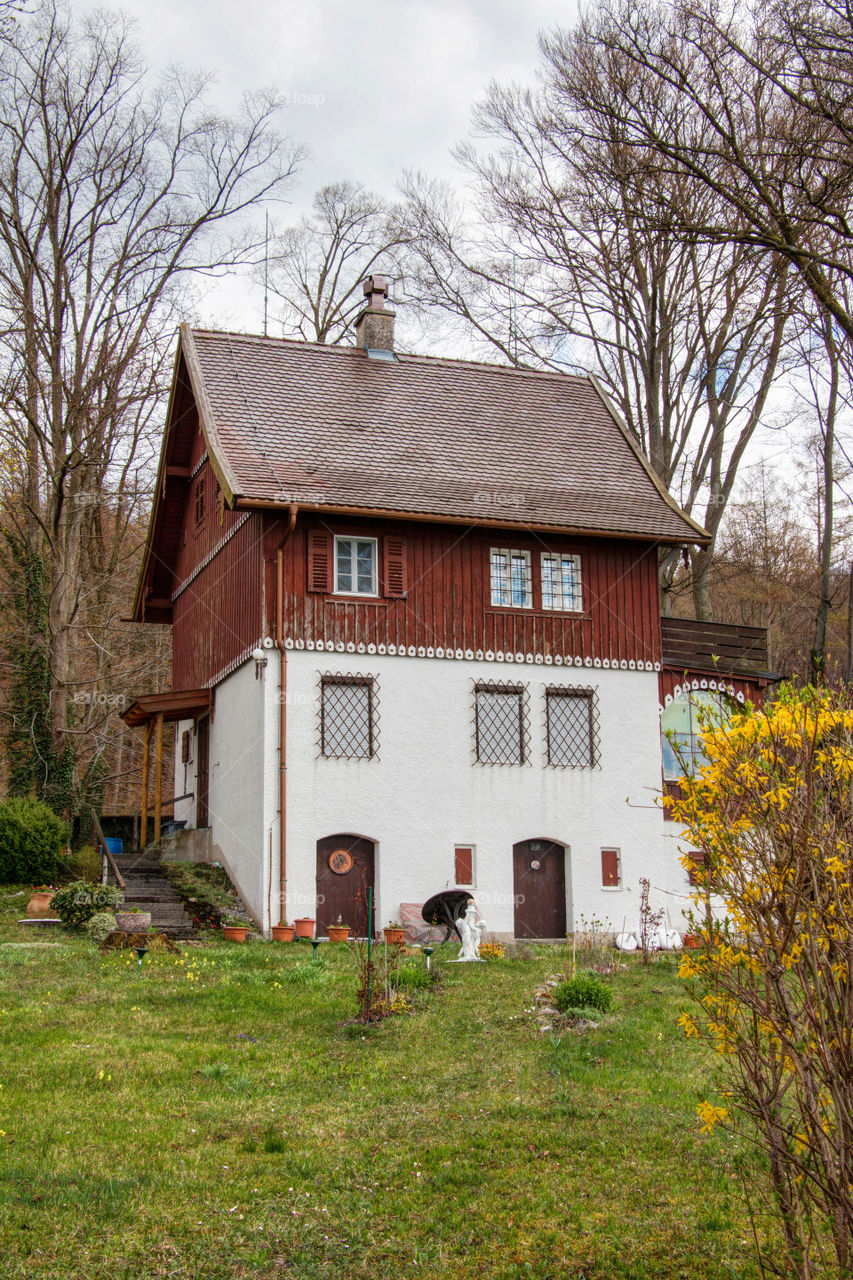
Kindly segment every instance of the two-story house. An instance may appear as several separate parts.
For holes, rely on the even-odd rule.
[[[165,724],[177,725],[175,815],[197,830],[199,855],[224,863],[263,928],[285,917],[316,916],[319,934],[338,916],[363,931],[365,889],[373,886],[379,924],[447,886],[471,887],[491,930],[498,934],[558,938],[583,916],[606,919],[616,928],[636,920],[639,876],[649,876],[678,926],[689,885],[661,810],[661,708],[689,745],[694,697],[753,695],[763,682],[762,634],[661,621],[656,570],[661,546],[703,542],[706,534],[675,505],[594,379],[397,353],[383,279],[373,277],[354,346],[331,346],[182,328],[154,505],[135,609],[136,620],[172,624],[174,692],[134,703],[126,718],[161,743]]]

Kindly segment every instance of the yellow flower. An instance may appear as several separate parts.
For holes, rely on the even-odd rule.
[[[702,1121],[701,1132],[711,1134],[716,1125],[726,1120],[729,1114],[727,1109],[722,1107],[716,1107],[705,1099],[696,1109],[699,1117]]]

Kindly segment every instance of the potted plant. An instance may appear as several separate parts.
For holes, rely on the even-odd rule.
[[[315,922],[314,918],[306,917],[302,918],[297,918],[294,923],[294,934],[295,938],[313,938]]]
[[[118,931],[135,934],[147,932],[151,924],[151,913],[134,907],[124,907],[116,912],[116,922]]]
[[[350,933],[350,926],[342,922],[341,916],[339,915],[337,922],[328,926],[329,941],[338,943],[347,941]]]
[[[245,943],[248,926],[246,921],[236,916],[226,916],[223,922],[223,927],[225,940],[238,943]]]
[[[288,942],[292,941],[294,933],[294,926],[283,921],[276,925],[272,925],[272,936],[274,941],[279,942]]]
[[[392,920],[383,930],[385,941],[389,946],[405,946],[405,929],[399,921]]]
[[[49,917],[51,901],[56,890],[52,885],[39,885],[32,889],[30,899],[26,908],[26,917],[33,919],[44,919]]]

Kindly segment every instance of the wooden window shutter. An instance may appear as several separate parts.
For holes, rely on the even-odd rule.
[[[601,849],[602,876],[602,885],[605,887],[618,887],[620,882],[619,877],[619,858],[618,851],[614,849]]]
[[[471,847],[456,846],[455,851],[455,881],[456,885],[468,886],[473,885],[473,851]]]
[[[406,541],[404,537],[395,535],[385,537],[383,543],[384,564],[383,569],[383,584],[385,597],[404,598],[407,593],[406,557]]]
[[[329,533],[323,530],[310,530],[308,534],[308,590],[314,592],[330,592],[332,588],[332,562],[331,537]]]
[[[691,851],[686,855],[690,861],[690,865],[688,868],[688,882],[692,885],[696,886],[702,882],[702,878],[701,874],[704,870],[706,861],[705,853],[702,851]]]

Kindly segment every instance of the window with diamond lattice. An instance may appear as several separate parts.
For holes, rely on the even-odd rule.
[[[593,767],[596,763],[597,749],[594,694],[592,690],[565,688],[548,688],[546,692],[546,722],[547,756],[549,765],[568,767]]]
[[[524,764],[525,758],[524,689],[516,686],[479,685],[475,687],[475,720],[476,758],[480,763],[495,764]]]
[[[369,679],[323,677],[321,684],[321,754],[328,757],[349,758],[369,758],[375,754],[375,741],[373,695],[373,681]]]

